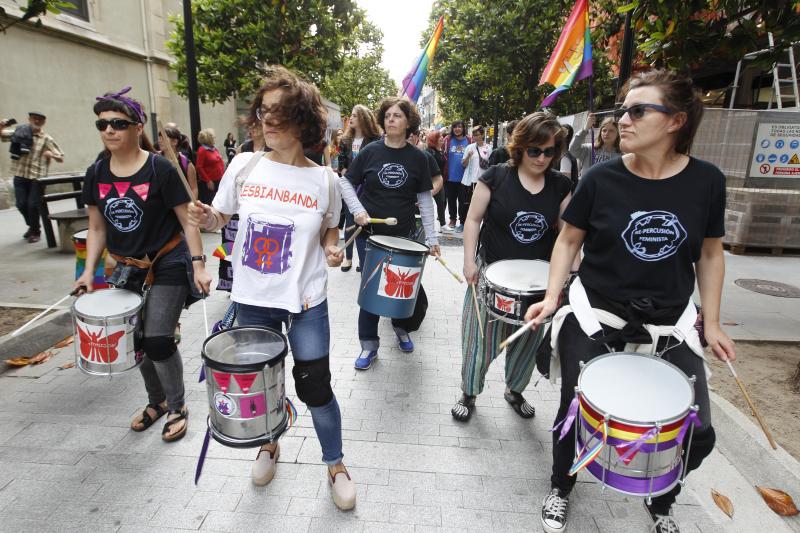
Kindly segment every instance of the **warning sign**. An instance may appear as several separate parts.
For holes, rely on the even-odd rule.
[[[756,127],[752,147],[748,177],[755,178],[787,178],[800,177],[800,119],[795,113],[769,112],[760,112]]]

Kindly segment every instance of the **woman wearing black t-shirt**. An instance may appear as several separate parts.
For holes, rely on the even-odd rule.
[[[624,89],[624,103],[618,114],[622,150],[625,156],[588,168],[563,216],[564,226],[553,249],[547,294],[544,301],[531,307],[525,317],[538,326],[557,309],[558,298],[574,257],[584,248],[578,279],[570,287],[570,305],[561,309],[553,319],[554,355],[551,366],[551,380],[560,372],[562,378],[560,404],[556,420],[564,420],[580,373],[579,364],[605,352],[624,350],[626,343],[654,346],[663,358],[681,369],[688,376],[696,376],[694,390],[700,424],[686,453],[689,471],[696,469],[713,448],[715,436],[711,422],[703,352],[694,324],[696,313],[691,297],[696,279],[702,304],[705,338],[718,360],[735,359],[734,344],[720,328],[719,315],[724,269],[722,239],[724,233],[725,177],[715,166],[687,155],[704,109],[688,78],[658,69],[633,76]],[[568,495],[577,479],[567,474],[574,459],[574,427],[562,438],[554,431],[551,491],[544,500],[541,519],[546,532],[562,532],[566,527]],[[678,483],[671,491],[654,498],[648,507],[657,533],[680,531],[670,510],[681,487]],[[683,328],[675,335],[652,338],[644,325]],[[608,325],[609,313],[614,315],[627,326],[620,330]],[[594,320],[593,331],[584,330]]]
[[[205,270],[201,239],[197,227],[189,224],[187,207],[191,199],[183,185],[175,167],[167,160],[151,152],[152,148],[143,131],[145,116],[140,104],[124,95],[125,91],[100,97],[94,107],[97,128],[110,157],[98,161],[87,169],[82,195],[89,214],[86,266],[87,270],[74,284],[92,292],[92,274],[104,247],[121,263],[144,267],[158,256],[143,312],[143,348],[145,355],[140,367],[148,397],[148,405],[132,421],[131,430],[144,431],[163,415],[169,413],[161,436],[164,441],[176,441],[184,436],[188,426],[188,413],[184,400],[183,365],[174,337],[176,325],[190,293],[196,297],[208,292],[211,279]],[[131,287],[126,284],[125,288],[139,290],[141,286]]]
[[[415,232],[415,215],[417,203],[432,255],[439,256],[440,252],[434,226],[434,209],[432,195],[432,177],[428,159],[423,152],[407,142],[408,136],[418,130],[421,121],[414,105],[406,99],[392,97],[382,100],[378,113],[378,122],[385,132],[385,138],[363,148],[348,168],[345,177],[340,178],[344,199],[357,224],[367,226],[369,218],[397,218],[397,226],[377,225],[367,227],[369,233],[411,238]],[[355,362],[355,369],[366,370],[377,357],[380,340],[378,334],[379,317],[361,308],[358,323],[361,352]],[[409,319],[392,319],[400,350],[409,353],[415,348],[408,333],[418,327],[424,316],[426,300],[421,285],[414,313]],[[367,237],[362,233],[356,240],[360,257],[366,245]],[[355,186],[363,188],[359,196],[355,194]]]
[[[508,163],[491,167],[478,179],[464,229],[464,276],[468,283],[477,285],[481,268],[499,260],[520,259],[549,261],[560,223],[559,218],[570,199],[570,183],[566,177],[551,169],[554,161],[558,161],[564,145],[564,133],[555,117],[541,111],[526,116],[516,127],[508,147],[511,159]],[[490,364],[499,354],[498,343],[512,333],[514,326],[502,321],[489,319],[485,307],[481,306],[481,319],[479,323],[471,293],[469,288],[464,297],[462,324],[462,396],[451,410],[452,417],[465,422],[471,417],[477,395],[482,392],[486,373]],[[532,418],[536,411],[521,394],[529,383],[535,363],[534,355],[542,337],[542,330],[527,333],[506,351],[506,389],[504,397],[522,418]],[[481,323],[484,331],[478,331]]]

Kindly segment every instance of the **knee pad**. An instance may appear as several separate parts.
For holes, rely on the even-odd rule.
[[[329,367],[329,357],[326,357],[312,361],[296,361],[292,371],[295,383],[295,388],[298,398],[303,402],[310,407],[320,407],[328,404],[333,397],[333,392],[330,384],[331,380],[331,375]]]
[[[145,337],[142,340],[142,348],[149,358],[154,361],[159,361],[167,359],[177,351],[174,336],[171,335],[167,336]]]

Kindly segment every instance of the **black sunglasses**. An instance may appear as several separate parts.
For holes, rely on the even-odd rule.
[[[109,120],[105,119],[100,119],[95,122],[96,127],[98,131],[105,131],[110,124],[112,129],[116,131],[120,131],[128,129],[129,126],[138,124],[135,122],[124,119],[117,118]]]
[[[543,149],[536,147],[531,147],[527,148],[526,152],[528,156],[535,159],[543,155],[547,158],[552,158],[556,152],[556,148],[554,146]]]
[[[614,111],[613,114],[614,118],[618,121],[627,113],[632,120],[638,120],[643,118],[648,108],[667,114],[672,114],[673,112],[671,109],[663,105],[646,103],[642,103],[627,107],[629,108],[622,107]]]

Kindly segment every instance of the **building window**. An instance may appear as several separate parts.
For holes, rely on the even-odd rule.
[[[63,13],[67,14],[85,21],[89,22],[89,15],[88,0],[66,0],[74,5],[71,7],[64,7],[60,8]]]

